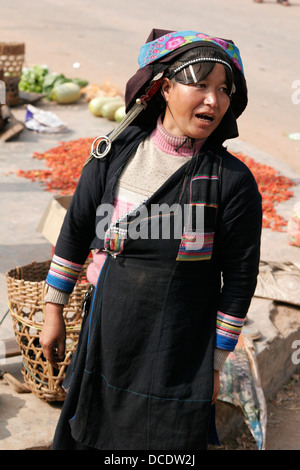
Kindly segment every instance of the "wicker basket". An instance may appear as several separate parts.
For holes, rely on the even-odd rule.
[[[66,326],[66,351],[64,360],[59,365],[59,370],[54,369],[44,357],[39,341],[39,335],[43,324],[45,303],[43,301],[46,285],[45,281],[51,261],[35,262],[29,265],[13,269],[6,274],[9,306],[13,322],[13,327],[16,339],[21,351],[23,359],[22,371],[26,385],[33,393],[43,400],[50,402],[65,401],[65,392],[61,386],[67,369],[77,345],[82,321],[82,304],[85,294],[90,286],[86,278],[86,269],[89,262],[89,258],[83,268],[69,301],[68,305],[64,307],[63,314]]]
[[[6,87],[6,104],[10,106],[17,106],[19,103],[19,94],[18,85],[20,80],[25,54],[25,43],[8,43],[0,42],[0,68],[2,68],[4,73],[4,80]]]

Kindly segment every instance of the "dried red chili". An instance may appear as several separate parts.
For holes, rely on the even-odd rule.
[[[45,165],[50,169],[44,170],[32,170],[26,171],[20,170],[16,173],[20,176],[27,178],[33,181],[37,181],[41,182],[46,190],[64,195],[69,195],[73,194],[79,179],[83,165],[89,154],[94,138],[83,138],[65,142],[60,142],[58,146],[50,149],[43,153],[35,152],[32,157],[41,160],[45,160]]]
[[[283,231],[283,227],[287,226],[287,221],[276,212],[275,205],[280,202],[284,202],[294,195],[290,188],[296,184],[290,179],[281,175],[273,168],[269,166],[256,162],[251,158],[239,153],[234,155],[248,166],[256,180],[260,192],[262,196],[263,220],[263,228],[270,228],[275,231]]]
[[[94,138],[83,138],[66,142],[60,142],[58,146],[51,149],[43,153],[34,152],[33,157],[40,160],[45,160],[45,165],[50,169],[25,171],[20,170],[16,173],[21,177],[28,178],[33,181],[38,181],[42,183],[45,189],[62,195],[69,195],[73,194],[79,179],[83,165],[89,154]],[[289,190],[295,183],[290,179],[279,174],[276,170],[269,166],[257,162],[245,155],[237,152],[235,156],[245,163],[252,172],[256,180],[260,192],[262,196],[263,216],[263,227],[278,231],[282,231],[287,224],[286,220],[276,212],[275,205],[280,202],[288,200],[294,194]]]

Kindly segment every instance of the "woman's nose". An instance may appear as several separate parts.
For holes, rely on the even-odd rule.
[[[215,92],[213,91],[207,91],[204,101],[206,105],[207,104],[211,106],[216,106],[217,104],[217,97]]]

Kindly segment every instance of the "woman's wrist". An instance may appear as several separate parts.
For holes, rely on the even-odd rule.
[[[47,316],[51,315],[52,316],[60,316],[62,317],[64,306],[65,305],[49,302],[47,302],[45,312]]]

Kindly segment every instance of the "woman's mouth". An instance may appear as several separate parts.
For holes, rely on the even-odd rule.
[[[213,122],[214,121],[214,117],[210,115],[203,113],[197,113],[196,115],[197,119],[198,119],[206,123],[210,123],[209,124]]]

